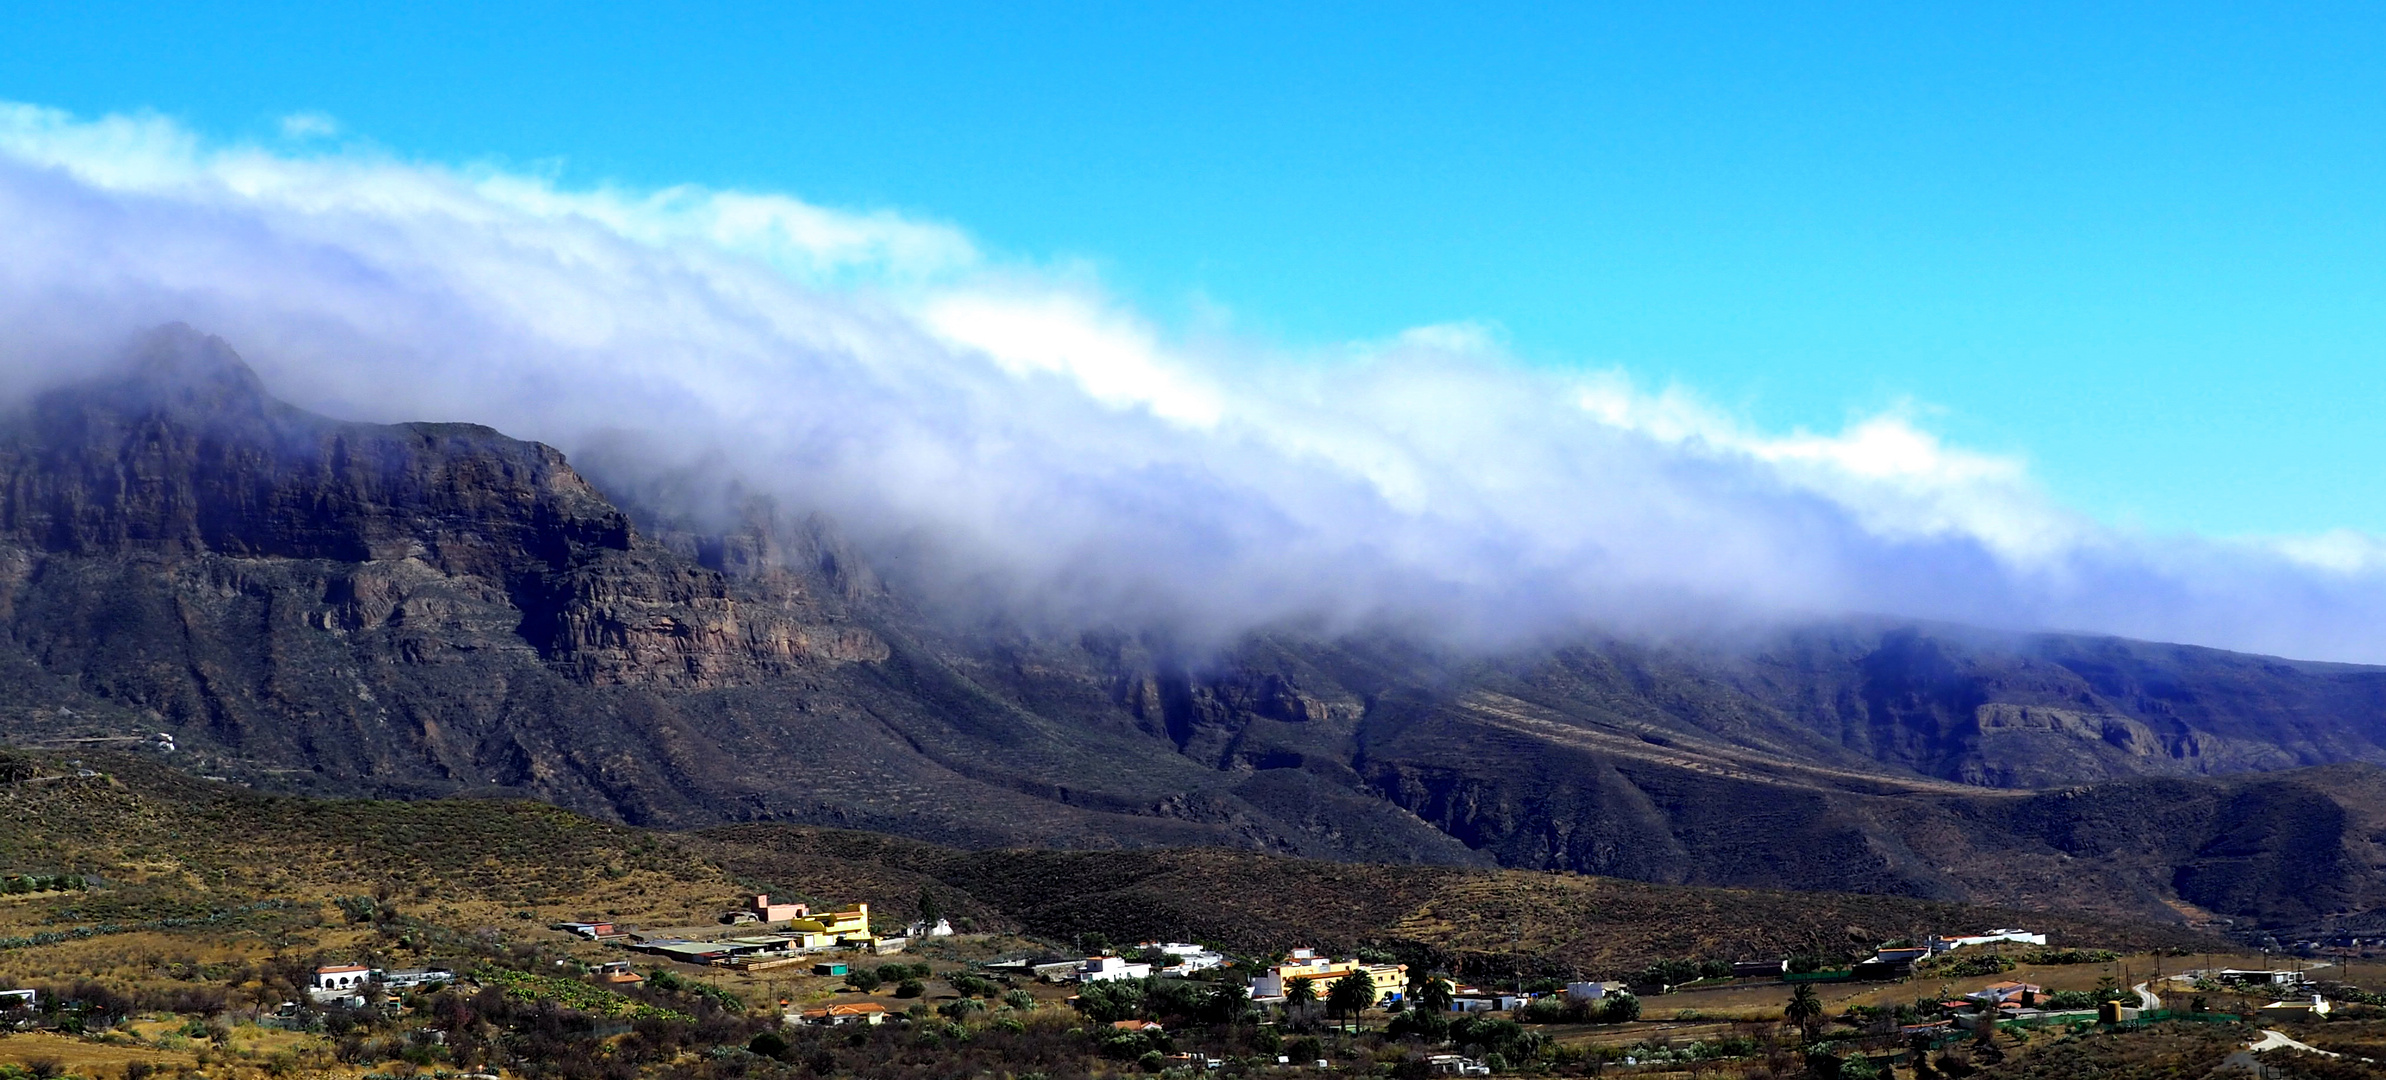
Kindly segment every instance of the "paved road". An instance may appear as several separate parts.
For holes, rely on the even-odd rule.
[[[2139,1008],[2146,1011],[2153,1011],[2161,1008],[2161,998],[2151,991],[2148,983],[2142,982],[2132,987],[2139,998],[2140,1003]]]
[[[2256,1055],[2267,1050],[2287,1048],[2333,1057],[2342,1056],[2335,1053],[2322,1050],[2291,1038],[2278,1030],[2264,1029],[2261,1037],[2224,1060],[2219,1069],[2239,1069],[2258,1076],[2262,1074]]]

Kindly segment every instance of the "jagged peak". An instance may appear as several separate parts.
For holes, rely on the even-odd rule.
[[[227,342],[215,335],[206,334],[180,321],[154,328],[140,337],[128,354],[130,362],[126,389],[151,404],[203,414],[259,414],[280,403],[268,393],[263,381]]]

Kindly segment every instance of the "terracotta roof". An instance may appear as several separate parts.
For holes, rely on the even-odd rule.
[[[319,974],[325,974],[370,971],[368,967],[361,965],[328,965],[319,967],[315,971]]]
[[[888,1010],[881,1004],[864,1002],[834,1004],[824,1007],[806,1009],[801,1014],[807,1018],[821,1018],[863,1016],[886,1013]]]

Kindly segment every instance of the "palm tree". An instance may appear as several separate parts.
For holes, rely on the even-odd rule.
[[[1338,1016],[1347,1017],[1354,1021],[1360,1018],[1365,1009],[1375,1003],[1376,989],[1371,975],[1364,970],[1352,972],[1332,982],[1329,986],[1328,999],[1330,1007]]]
[[[1816,1030],[1824,1016],[1824,1007],[1810,984],[1801,984],[1796,987],[1784,1013],[1785,1020],[1799,1027],[1810,1042],[1816,1037]]]
[[[1310,978],[1296,978],[1285,989],[1285,1008],[1288,1018],[1296,1018],[1303,1007],[1313,1005],[1317,1002],[1318,994]]]
[[[1451,982],[1444,976],[1435,974],[1426,976],[1422,983],[1415,988],[1415,1008],[1425,1012],[1435,1014],[1447,1013],[1453,1004],[1454,994]]]
[[[1242,1018],[1248,1008],[1249,990],[1248,985],[1232,980],[1222,980],[1214,985],[1203,1000],[1202,1009],[1206,1019],[1213,1023],[1225,1025],[1232,1025]]]

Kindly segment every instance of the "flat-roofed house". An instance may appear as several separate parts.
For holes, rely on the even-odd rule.
[[[1376,1005],[1404,997],[1407,990],[1407,966],[1403,964],[1375,964],[1353,959],[1332,959],[1317,957],[1312,950],[1295,950],[1290,959],[1269,969],[1252,980],[1251,993],[1254,1001],[1278,1001],[1284,999],[1292,980],[1312,980],[1322,1000],[1330,983],[1354,972],[1365,971],[1375,985]]]

